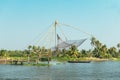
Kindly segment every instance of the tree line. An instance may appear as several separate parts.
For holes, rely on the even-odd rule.
[[[87,50],[83,49],[79,51],[76,46],[72,45],[69,49],[65,50],[67,49],[61,49],[63,50],[56,49],[56,51],[51,51],[51,49],[46,49],[45,47],[35,46],[28,46],[28,48],[24,50],[9,50],[1,49],[0,52],[0,58],[4,58],[6,59],[11,57],[14,58],[23,58],[27,59],[28,62],[30,62],[30,60],[34,60],[38,63],[41,57],[42,57],[41,54],[49,54],[48,56],[52,57],[50,58],[54,57],[61,58],[68,58],[66,59],[74,58],[72,59],[79,58],[88,57],[103,58],[108,58],[106,59],[113,58],[120,58],[120,43],[119,43],[115,46],[108,48],[107,47],[105,44],[103,44],[98,40],[94,37],[92,37],[91,40],[91,46],[94,48],[92,49]],[[50,56],[51,55],[53,56]]]

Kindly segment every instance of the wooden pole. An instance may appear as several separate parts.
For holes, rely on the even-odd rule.
[[[57,44],[56,37],[57,32],[56,31],[57,22],[56,20],[54,26],[55,24],[55,48]]]

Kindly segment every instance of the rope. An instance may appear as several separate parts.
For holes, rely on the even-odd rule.
[[[93,35],[88,33],[84,31],[83,31],[77,27],[76,27],[62,23],[58,23],[57,21],[57,23],[55,22],[53,23],[52,23],[48,29],[48,30],[43,33],[43,32],[40,34],[36,37],[34,37],[36,38],[31,41],[33,42],[38,36],[39,38],[39,35],[42,35],[36,43],[38,46],[39,44],[39,42],[42,47],[45,46],[50,47],[51,48],[55,43],[55,38],[56,34],[55,33],[55,29],[56,27],[55,26],[57,25],[59,29],[60,30],[62,35],[65,37],[66,41],[68,40],[62,28],[60,27],[63,26],[69,27],[84,33],[85,34],[93,37]],[[31,43],[30,42],[30,44],[31,44]]]
[[[67,42],[67,40],[68,40],[64,32],[60,26],[58,24],[60,31],[61,29],[61,32],[65,38]]]
[[[36,39],[42,34],[45,34],[45,32],[42,32],[38,34],[33,40],[26,44],[23,48],[24,50],[26,48],[34,42],[35,42]],[[41,41],[38,41],[34,44],[36,44]],[[42,36],[39,40],[43,37],[45,36],[43,35]],[[47,30],[49,28],[50,30],[50,27],[47,27]],[[47,31],[46,30],[46,32],[47,32]]]
[[[72,26],[67,24],[62,23],[58,23],[65,26],[70,27],[77,30],[86,34],[86,35],[93,36],[93,35],[88,33],[84,31],[83,31],[77,27]]]
[[[51,32],[53,27],[52,25],[52,28],[48,32],[45,37],[45,35],[43,40],[43,45],[49,47],[50,44],[49,42],[50,42],[50,38],[52,37],[50,36],[51,35]],[[48,43],[47,42],[48,42]],[[49,44],[48,43],[49,43]]]
[[[41,37],[36,43],[38,46],[39,42],[42,42],[42,40],[46,37],[44,36],[49,34],[48,33],[53,26],[51,25],[53,25],[52,23],[46,32],[44,32],[44,33]],[[43,42],[43,43],[44,43],[45,42]]]

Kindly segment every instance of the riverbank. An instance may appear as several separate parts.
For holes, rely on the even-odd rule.
[[[120,61],[120,58],[108,58],[110,59],[105,58],[101,58],[89,57],[84,57],[80,58],[68,58],[70,59],[66,58],[54,58],[54,61],[62,62],[71,61],[86,61],[97,62],[110,61]]]
[[[120,61],[120,58],[115,58],[105,59],[101,58],[103,59],[100,58],[90,57],[84,57],[80,58],[68,58],[70,59],[66,58],[53,58],[52,61],[51,60],[49,64],[46,60],[45,62],[43,61],[38,62],[40,63],[32,62],[27,62],[27,60],[21,64],[20,61],[22,61],[22,58],[14,58],[15,61],[15,59],[19,61],[18,64],[12,64],[14,65],[18,65],[31,66],[50,66],[52,62],[60,63],[58,62],[63,63],[65,63],[69,61],[85,61],[98,62],[111,61]],[[8,58],[1,58],[0,60],[0,64],[11,64],[11,62],[10,61],[14,59]],[[26,59],[24,58],[23,58],[24,60]]]

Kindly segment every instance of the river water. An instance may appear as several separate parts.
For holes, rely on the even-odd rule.
[[[83,63],[63,63],[55,64],[55,63],[49,67],[45,66],[28,66],[12,65],[0,65],[0,80],[120,80],[120,62],[114,61],[116,62],[109,61],[105,61],[107,62],[99,62]]]

